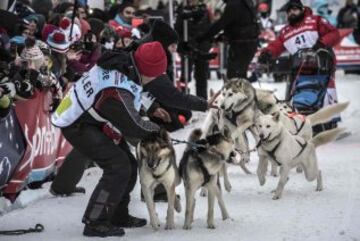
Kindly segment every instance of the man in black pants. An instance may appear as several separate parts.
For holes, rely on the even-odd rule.
[[[192,55],[189,56],[188,67],[188,76],[185,76],[185,67],[184,55],[187,54],[186,44],[188,44],[192,47],[205,53],[209,52],[211,46],[211,42],[206,39],[200,44],[195,41],[194,36],[202,33],[211,25],[209,14],[206,5],[198,3],[201,1],[195,0],[190,0],[188,8],[192,10],[199,9],[197,14],[191,14],[195,16],[188,18],[188,42],[186,43],[183,41],[184,37],[184,29],[183,22],[187,14],[183,12],[185,11],[181,5],[178,10],[179,13],[175,24],[175,28],[180,37],[179,51],[181,55],[181,74],[180,81],[184,81],[186,77],[189,82],[191,79],[191,75],[193,68],[194,70],[195,85],[196,91],[196,95],[205,99],[207,99],[207,83],[209,75],[209,64],[208,60],[201,58],[200,56]],[[184,46],[185,49],[180,48],[180,46]]]
[[[130,194],[136,182],[137,172],[136,160],[129,150],[125,140],[139,140],[159,130],[157,125],[149,121],[144,121],[139,114],[141,103],[142,84],[146,84],[152,81],[158,76],[165,72],[167,65],[166,54],[159,42],[151,42],[142,45],[133,53],[118,53],[114,58],[103,54],[102,58],[108,58],[107,69],[96,66],[82,76],[78,82],[73,85],[52,116],[52,123],[61,128],[63,134],[80,156],[80,160],[89,159],[97,163],[103,171],[103,175],[92,194],[82,220],[85,225],[83,233],[86,236],[94,236],[103,237],[124,235],[123,227],[140,227],[146,225],[146,220],[131,216],[128,211],[128,206],[130,199]],[[113,139],[104,133],[104,125],[112,127],[113,131],[119,134],[118,144],[115,144]],[[130,69],[137,69],[139,82],[135,82],[128,77]]]
[[[223,14],[219,20],[212,24],[208,30],[204,33],[195,38],[200,43],[211,39],[222,30],[224,30],[224,36],[229,43],[229,47],[227,65],[227,76],[229,79],[234,77],[247,78],[247,69],[257,50],[258,42],[259,28],[257,18],[256,9],[252,0],[224,0],[226,6]]]

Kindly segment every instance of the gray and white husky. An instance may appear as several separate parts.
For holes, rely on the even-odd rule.
[[[160,226],[160,222],[156,214],[154,200],[153,202],[154,190],[157,185],[161,184],[165,187],[168,199],[168,206],[165,229],[175,229],[174,218],[174,209],[179,212],[181,211],[181,207],[180,200],[176,199],[175,187],[181,183],[181,179],[176,164],[176,159],[175,152],[168,134],[165,130],[161,130],[160,133],[151,136],[143,140],[138,144],[136,152],[139,162],[140,182],[149,213],[150,223],[154,230],[158,230]]]
[[[208,209],[207,228],[215,228],[214,219],[214,205],[215,197],[217,198],[221,211],[223,220],[229,218],[229,215],[226,209],[220,188],[217,184],[218,180],[218,176],[220,171],[224,165],[225,161],[234,155],[234,144],[229,131],[226,127],[220,132],[216,132],[201,140],[202,133],[200,129],[197,129],[192,132],[189,139],[189,143],[190,143],[185,151],[180,163],[180,172],[184,182],[186,199],[186,207],[184,229],[191,229],[191,225],[193,221],[194,210],[195,206],[195,192],[203,186],[208,190]]]
[[[267,163],[269,159],[273,162],[280,166],[280,178],[277,187],[274,191],[273,199],[275,200],[281,198],[284,187],[288,180],[288,174],[291,169],[300,165],[304,171],[305,178],[309,181],[317,180],[317,184],[316,191],[321,191],[323,187],[321,171],[318,167],[318,163],[315,149],[319,146],[333,141],[345,129],[337,128],[322,132],[310,140],[306,140],[300,136],[292,135],[280,120],[280,113],[278,112],[271,115],[267,115],[259,116],[256,121],[256,126],[259,132],[260,141],[260,145],[258,149],[259,155],[259,164],[257,172],[260,184],[264,186],[267,167]]]

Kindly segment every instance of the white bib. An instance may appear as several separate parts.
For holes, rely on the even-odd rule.
[[[55,126],[62,127],[67,127],[73,123],[85,112],[91,110],[96,98],[97,94],[103,90],[109,88],[118,88],[127,90],[134,95],[134,106],[139,112],[141,105],[141,97],[142,87],[138,85],[128,78],[128,77],[116,70],[105,70],[95,65],[90,71],[84,74],[70,89],[52,116],[52,122]]]

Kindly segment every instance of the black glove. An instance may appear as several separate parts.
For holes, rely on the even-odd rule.
[[[272,56],[271,52],[267,51],[263,51],[263,53],[262,51],[258,59],[258,62],[262,64],[266,64],[271,61],[272,57]]]
[[[315,52],[316,51],[319,49],[325,48],[326,47],[323,43],[318,40],[314,45],[312,48]]]

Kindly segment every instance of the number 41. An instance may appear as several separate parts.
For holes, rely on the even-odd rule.
[[[302,44],[306,43],[306,39],[305,39],[304,35],[299,35],[301,36],[297,36],[295,40],[295,43],[299,45]]]

